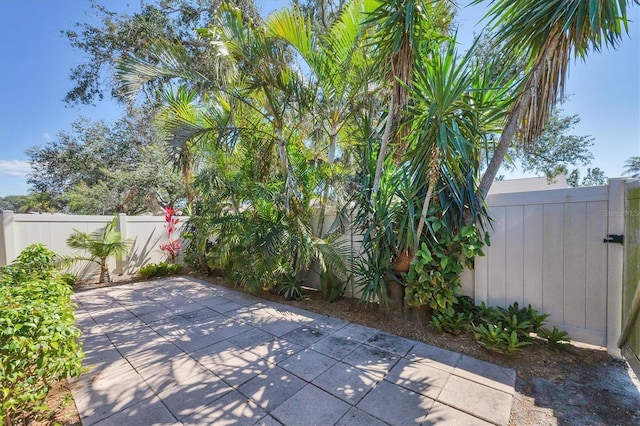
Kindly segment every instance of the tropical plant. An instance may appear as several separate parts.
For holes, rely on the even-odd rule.
[[[541,133],[551,111],[558,99],[562,100],[570,56],[585,59],[590,50],[598,51],[603,47],[615,47],[622,37],[623,31],[628,31],[627,10],[628,0],[596,1],[550,0],[542,2],[535,0],[493,0],[486,18],[496,31],[496,42],[504,46],[505,51],[522,52],[528,63],[526,76],[506,120],[497,146],[482,178],[478,192],[482,197],[486,195],[514,138],[518,134],[518,140],[527,145],[534,142]],[[483,0],[475,0],[475,4]]]
[[[434,215],[436,211],[432,210],[432,214],[427,220],[430,237],[425,241],[421,243],[421,248],[416,253],[407,277],[407,284],[405,292],[405,297],[409,306],[429,306],[434,314],[445,314],[451,317],[455,313],[454,306],[457,302],[457,297],[460,292],[460,276],[465,264],[470,262],[476,255],[481,255],[484,242],[479,230],[475,225],[468,225],[462,228],[459,233],[451,237],[450,232],[443,220]]]
[[[175,238],[174,234],[176,230],[176,225],[179,223],[180,219],[175,216],[177,212],[171,205],[164,207],[165,217],[165,228],[167,232],[168,244],[160,244],[160,250],[167,254],[166,255],[171,263],[175,263],[178,255],[181,248],[181,244],[179,238]]]
[[[122,256],[128,252],[131,242],[130,240],[123,240],[120,232],[116,230],[117,218],[115,218],[105,226],[91,233],[86,233],[75,230],[71,234],[66,241],[67,245],[73,249],[82,250],[88,253],[87,255],[80,255],[74,256],[68,259],[70,262],[85,261],[93,262],[99,265],[100,269],[99,283],[108,282],[112,282],[108,264],[108,258]]]
[[[556,349],[564,347],[563,343],[569,343],[571,340],[567,332],[563,330],[559,330],[555,325],[552,331],[546,328],[541,328],[537,333],[538,337],[546,339],[548,343],[551,347]]]
[[[405,0],[401,1],[391,0],[382,0],[370,16],[369,22],[376,30],[371,42],[375,45],[376,70],[383,76],[382,80],[390,85],[387,111],[384,131],[382,135],[372,186],[372,197],[377,194],[382,174],[382,170],[391,144],[397,149],[396,158],[401,158],[406,148],[406,137],[409,132],[406,123],[405,111],[410,103],[410,92],[413,85],[413,74],[415,69],[428,55],[441,42],[449,35],[449,28],[453,15],[450,2],[446,1]]]
[[[80,331],[75,327],[74,306],[71,299],[72,290],[55,266],[57,256],[41,244],[35,244],[24,249],[13,263],[0,269],[0,387],[0,422],[5,425],[28,424],[42,419],[47,410],[45,400],[53,384],[60,380],[80,375],[83,355],[80,340]]]

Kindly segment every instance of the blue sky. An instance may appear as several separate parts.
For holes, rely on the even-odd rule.
[[[120,115],[122,109],[110,101],[104,101],[95,106],[70,107],[65,105],[63,98],[72,85],[68,77],[71,68],[83,62],[82,54],[72,49],[59,31],[73,28],[75,23],[95,20],[88,0],[0,0],[0,92],[4,101],[0,104],[0,196],[26,193],[28,189],[25,176],[28,171],[26,149],[56,138],[59,131],[71,129],[71,124],[80,116],[111,121]],[[595,138],[593,167],[601,167],[609,177],[621,176],[625,159],[640,154],[640,6],[630,6],[630,30],[618,49],[591,54],[585,62],[571,62],[567,91],[572,97],[562,106],[566,114],[579,114],[582,121],[572,132],[577,135],[590,135]],[[470,43],[473,32],[480,32],[482,25],[477,25],[484,12],[481,5],[461,9],[458,17],[460,37],[463,45]],[[102,0],[111,10],[133,12],[140,2],[130,0]],[[266,11],[287,5],[287,0],[256,0],[261,10]],[[506,177],[522,177],[519,172]],[[469,3],[462,0],[459,5]]]

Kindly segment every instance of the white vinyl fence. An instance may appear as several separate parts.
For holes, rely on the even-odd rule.
[[[490,246],[485,248],[486,256],[475,258],[475,270],[465,272],[462,278],[463,293],[489,305],[505,307],[517,301],[522,307],[530,304],[534,308],[549,315],[548,324],[567,331],[574,340],[608,347],[611,355],[620,356],[616,343],[621,331],[622,305],[623,245],[615,242],[603,242],[611,235],[622,235],[624,231],[626,179],[611,179],[607,186],[490,195],[487,200],[493,221]],[[40,242],[59,254],[72,254],[64,242],[73,229],[89,232],[106,225],[113,217],[16,214],[4,211],[0,231],[0,265],[10,262],[29,244]],[[133,273],[143,264],[165,260],[158,244],[167,242],[164,217],[118,215],[119,227],[124,237],[134,240],[130,256],[112,265],[114,273]],[[352,232],[345,237],[354,252],[358,252],[362,236]],[[346,296],[358,297],[358,289],[348,287]],[[333,219],[330,214],[325,220],[325,227],[329,227]]]
[[[74,229],[83,232],[90,233],[104,226],[113,220],[113,216],[95,216],[52,214],[15,214],[10,211],[1,211],[2,226],[0,230],[0,266],[10,263],[26,247],[35,243],[42,243],[51,250],[61,255],[76,255],[66,244],[67,239]],[[108,261],[112,274],[133,274],[138,268],[144,264],[166,260],[164,253],[160,250],[159,245],[168,243],[168,237],[164,227],[165,223],[164,216],[128,216],[120,213],[117,217],[117,228],[124,238],[132,241],[132,246],[127,258]],[[72,268],[73,272],[84,278],[91,278],[100,272],[96,265],[89,262],[81,262]],[[173,234],[179,235],[179,231]]]

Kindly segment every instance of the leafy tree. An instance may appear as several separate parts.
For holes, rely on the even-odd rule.
[[[79,255],[69,259],[73,262],[86,260],[98,264],[100,268],[99,284],[106,281],[111,282],[111,277],[107,261],[111,257],[120,256],[124,254],[128,251],[131,241],[123,240],[120,232],[116,230],[116,217],[109,224],[89,234],[75,230],[67,239],[67,245],[73,249],[88,251],[88,255]]]
[[[570,187],[589,186],[597,186],[606,185],[607,179],[604,171],[597,167],[595,168],[588,168],[586,176],[580,179],[580,172],[577,168],[569,172],[565,169],[561,169],[560,172],[563,172],[567,178],[567,182]]]
[[[152,131],[148,125],[149,117],[142,113],[133,113],[110,125],[102,121],[94,122],[81,118],[74,123],[72,133],[60,132],[57,139],[42,146],[36,146],[27,150],[33,170],[28,177],[28,182],[39,199],[47,200],[46,205],[51,209],[83,214],[110,214],[117,213],[136,214],[147,211],[157,212],[163,203],[174,202],[183,196],[183,189],[178,177],[169,166],[164,144]]]
[[[104,98],[106,94],[123,101],[122,95],[112,83],[110,77],[115,66],[123,54],[128,53],[150,58],[148,47],[158,40],[171,40],[179,42],[194,60],[193,64],[199,72],[208,73],[208,52],[202,42],[196,38],[195,28],[207,26],[222,2],[221,0],[175,0],[141,1],[139,9],[131,14],[113,12],[95,0],[91,0],[91,7],[98,18],[100,24],[76,23],[75,29],[61,31],[70,41],[71,46],[82,52],[87,60],[71,70],[70,78],[76,85],[66,94],[65,101],[71,104],[92,104]],[[259,20],[259,14],[252,0],[237,0],[232,2],[244,10],[247,16]],[[147,93],[153,96],[163,87],[167,80],[156,80],[146,85]]]
[[[28,196],[24,195],[9,195],[4,197],[0,197],[0,210],[11,210],[15,212],[22,212],[22,208],[27,204],[28,200]]]
[[[566,116],[558,109],[554,109],[548,120],[542,133],[535,143],[527,147],[513,148],[512,159],[520,161],[523,171],[544,174],[549,179],[561,174],[573,173],[570,167],[583,166],[589,165],[594,156],[589,149],[593,144],[593,138],[589,136],[579,136],[568,134],[580,120],[578,115]]]
[[[606,177],[605,172],[600,169],[596,167],[592,169],[588,167],[586,176],[583,178],[581,186],[598,186],[605,185],[607,180]]]
[[[624,163],[625,168],[624,173],[634,178],[640,178],[640,156],[635,156],[630,158]]]

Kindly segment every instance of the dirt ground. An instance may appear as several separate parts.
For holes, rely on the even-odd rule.
[[[305,301],[284,301],[280,296],[266,292],[261,297],[364,325],[461,353],[480,359],[515,369],[517,373],[516,390],[509,425],[640,425],[640,383],[626,363],[610,357],[603,348],[574,343],[555,351],[542,341],[536,341],[521,352],[508,356],[487,351],[468,334],[456,336],[440,333],[429,326],[420,326],[389,315],[377,305],[368,305],[354,299],[342,298],[330,303],[325,300],[317,292],[307,291]],[[64,383],[51,393],[50,406],[56,407],[55,413],[48,421],[39,424],[81,425],[74,403],[69,400],[69,391]],[[228,285],[219,277],[198,276],[198,278],[224,285]],[[133,281],[132,277],[115,277],[114,285]],[[89,288],[96,285],[84,283],[79,288]]]

